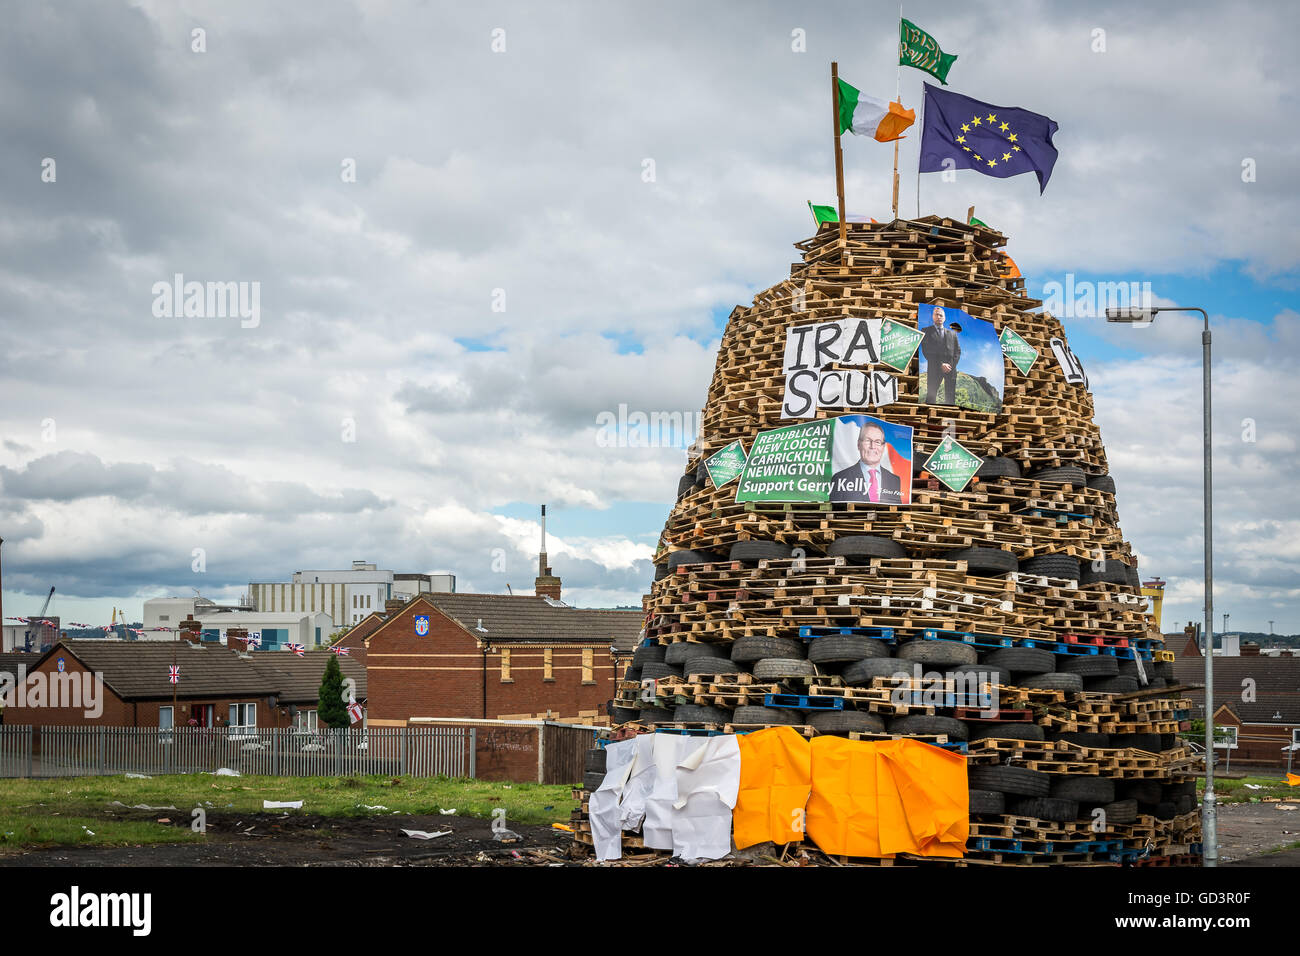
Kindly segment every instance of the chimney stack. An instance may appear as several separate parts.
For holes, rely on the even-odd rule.
[[[548,564],[548,556],[546,550],[546,505],[541,505],[541,537],[538,570],[538,575],[535,581],[535,593],[539,596],[552,598],[557,601],[561,599],[561,580],[552,574],[552,570]]]
[[[196,646],[201,646],[201,632],[202,626],[201,622],[195,619],[191,613],[186,618],[178,623],[178,638]]]

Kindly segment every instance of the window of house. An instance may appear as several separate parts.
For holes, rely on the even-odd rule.
[[[511,651],[503,648],[500,652],[501,682],[513,682],[511,675]]]
[[[229,724],[232,732],[251,731],[256,730],[256,705],[252,703],[235,703],[229,705]]]
[[[159,615],[159,621],[170,621],[170,616],[168,615]]]
[[[544,681],[554,681],[553,668],[553,652],[551,648],[544,648]]]
[[[158,740],[160,744],[171,744],[173,740],[173,736],[170,732],[174,725],[174,713],[171,705],[159,707],[159,731]]]
[[[295,732],[308,733],[314,733],[317,729],[317,716],[318,712],[315,710],[301,710],[296,713],[294,724],[294,728]]]
[[[593,651],[590,647],[582,651],[582,682],[585,684],[591,684],[595,682],[594,678]]]

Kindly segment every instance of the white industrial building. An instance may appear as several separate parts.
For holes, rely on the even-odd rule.
[[[245,601],[235,605],[223,605],[202,596],[166,597],[149,599],[143,602],[142,633],[137,637],[144,640],[172,640],[175,636],[169,632],[178,627],[179,622],[192,614],[196,619],[220,613],[230,613],[252,610],[252,606]],[[160,631],[156,628],[165,628],[169,630]]]
[[[427,574],[398,574],[364,561],[354,561],[350,570],[308,570],[294,572],[291,582],[249,583],[249,601],[256,611],[282,613],[321,612],[329,614],[335,627],[353,626],[373,612],[384,610],[385,602],[391,599],[407,600],[422,591],[455,592],[455,575],[447,573]]]
[[[52,631],[47,627],[43,628],[36,624],[24,623],[4,624],[0,627],[0,652],[6,653],[28,651],[39,651],[42,646],[42,639],[49,641]]]
[[[421,574],[400,573],[394,575],[393,596],[407,601],[421,593],[455,593],[455,575],[450,573],[439,573]]]
[[[386,600],[393,596],[394,573],[363,561],[354,561],[351,570],[311,570],[294,572],[291,582],[249,583],[249,598],[255,610],[265,613],[322,612],[329,615],[335,627],[350,626],[376,610],[382,611]]]
[[[287,643],[297,643],[311,649],[328,643],[330,635],[335,628],[330,615],[324,612],[251,612],[221,612],[195,615],[201,623],[201,639],[205,642],[227,644],[226,631],[232,627],[240,627],[260,634],[262,651],[282,650]]]

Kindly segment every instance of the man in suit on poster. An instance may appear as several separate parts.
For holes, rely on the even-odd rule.
[[[881,466],[886,444],[883,428],[869,421],[860,430],[857,444],[860,460],[834,475],[832,479],[830,502],[875,502],[889,504],[902,504],[900,477]]]
[[[936,397],[939,387],[943,384],[947,399],[941,404],[956,404],[956,389],[957,367],[962,349],[957,337],[961,327],[955,323],[951,328],[945,328],[946,316],[942,307],[935,306],[932,313],[932,325],[922,330],[920,349],[927,362],[926,404],[936,404]]]

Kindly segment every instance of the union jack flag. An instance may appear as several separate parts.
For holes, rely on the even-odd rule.
[[[305,645],[294,643],[287,643],[285,648],[297,656],[305,656]]]
[[[169,665],[169,682],[174,684],[178,683],[179,675],[179,665]]]
[[[346,647],[331,646],[330,651],[336,655],[343,656],[350,656],[350,649]]]
[[[347,711],[349,714],[351,723],[359,722],[362,718],[362,706],[358,703],[354,701],[347,706]]]

